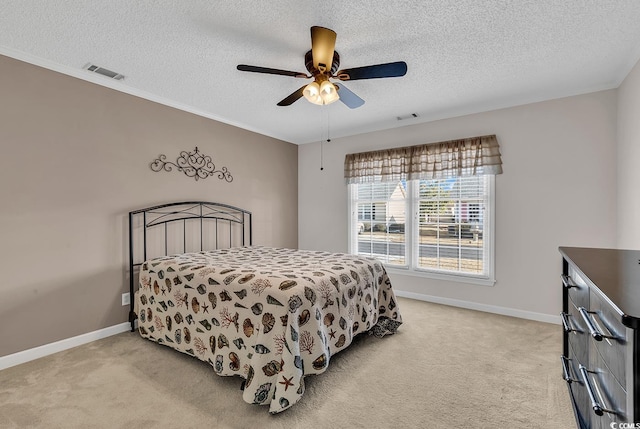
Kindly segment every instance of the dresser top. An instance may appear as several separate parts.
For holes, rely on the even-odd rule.
[[[622,318],[623,323],[628,326],[637,325],[640,321],[640,251],[611,249],[564,247],[559,247],[560,252],[584,277],[594,285],[623,313]]]

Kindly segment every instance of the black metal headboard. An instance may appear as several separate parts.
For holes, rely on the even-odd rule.
[[[175,254],[241,246],[252,245],[252,216],[250,211],[227,205],[211,202],[177,202],[150,207],[129,212],[129,253],[130,307],[129,319],[132,331],[134,331],[135,314],[133,305],[138,276],[135,269],[151,258]]]

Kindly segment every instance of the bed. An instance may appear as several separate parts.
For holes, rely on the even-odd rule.
[[[251,212],[236,207],[206,202],[188,202],[162,205],[130,212],[130,285],[133,302],[130,319],[134,331],[136,321],[141,336],[209,363],[215,373],[224,376],[239,375],[243,380],[242,400],[252,404],[269,405],[269,413],[279,413],[300,401],[305,389],[304,376],[325,372],[334,354],[348,347],[356,335],[366,333],[380,337],[396,332],[402,320],[391,284],[383,265],[376,259],[347,254],[252,246]]]

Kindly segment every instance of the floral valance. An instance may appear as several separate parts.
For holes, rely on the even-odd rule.
[[[502,164],[499,146],[495,135],[483,136],[412,146],[350,154],[345,156],[344,172],[347,183],[361,183],[423,179],[429,180],[441,178],[493,174],[502,174]]]

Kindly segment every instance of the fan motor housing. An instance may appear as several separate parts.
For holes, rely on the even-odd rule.
[[[314,66],[313,61],[312,51],[310,49],[305,55],[305,66],[308,71],[314,76],[320,73]],[[334,51],[333,59],[331,67],[329,71],[329,76],[334,76],[338,69],[340,62],[340,57],[337,51]]]

